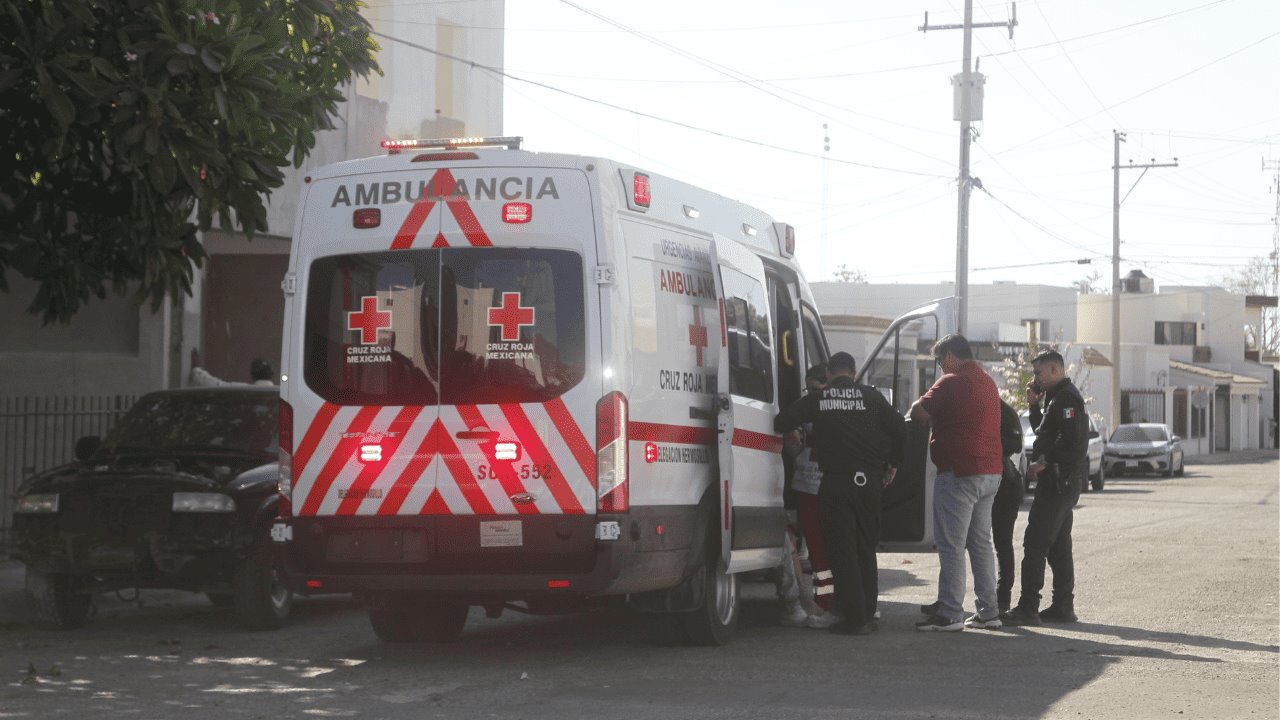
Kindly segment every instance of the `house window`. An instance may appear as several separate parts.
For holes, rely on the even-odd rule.
[[[1192,346],[1196,345],[1196,322],[1176,322],[1156,321],[1154,332],[1154,343],[1158,345],[1181,345]]]

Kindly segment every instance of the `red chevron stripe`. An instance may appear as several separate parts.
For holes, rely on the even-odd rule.
[[[378,515],[394,515],[398,514],[410,490],[420,481],[438,452],[438,435],[440,423],[436,420],[415,451],[413,457],[393,483],[378,511]],[[433,494],[438,494],[437,490],[433,489]]]
[[[314,417],[295,453],[293,460],[293,472],[295,478],[301,478],[304,469],[311,458],[323,436],[339,409],[338,405],[325,402]]]
[[[508,497],[527,492],[511,462],[499,461],[486,457],[490,468],[496,476]],[[477,406],[473,405],[461,405],[456,408],[468,430],[488,426]],[[519,514],[538,514],[537,506],[530,504],[517,504],[513,506]],[[480,447],[491,446],[491,441],[487,441]]]
[[[433,490],[420,512],[421,515],[452,515],[452,513],[443,499],[438,489]]]
[[[395,453],[414,420],[423,410],[422,406],[402,408],[390,424],[389,431],[394,434],[384,437],[381,441],[383,461],[374,463],[366,463],[350,486],[347,497],[343,498],[334,515],[354,515],[362,503],[366,492],[386,467]]]
[[[469,204],[461,198],[450,198],[445,201],[463,232],[472,246],[481,247],[493,246],[493,244],[481,226]]]
[[[439,446],[439,452],[453,479],[475,514],[488,515],[496,514],[495,510],[478,485],[471,469],[462,457],[459,450],[451,437],[444,429],[443,424],[437,423],[436,427]]]
[[[596,458],[591,446],[565,404],[562,398],[557,398],[544,404],[548,414],[559,431],[585,476],[595,485],[596,463]]]
[[[344,437],[339,439],[337,445],[316,477],[299,514],[301,516],[315,515],[335,478],[354,453],[359,443],[359,437]],[[380,409],[376,407],[363,407],[356,415],[343,435],[365,433]]]
[[[414,204],[389,248],[395,250],[405,249],[411,247],[425,221],[436,204],[434,200],[427,200],[428,192],[424,191],[424,197]]]
[[[500,406],[525,450],[531,461],[540,464],[549,464],[552,470],[550,478],[545,478],[546,485],[562,511],[567,514],[583,514],[583,509],[553,457],[537,434],[522,407],[517,404],[505,404]]]

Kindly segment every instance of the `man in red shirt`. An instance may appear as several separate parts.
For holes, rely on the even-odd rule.
[[[1000,484],[1003,465],[1000,433],[1000,399],[994,382],[975,360],[967,339],[954,333],[941,339],[933,348],[934,357],[945,374],[912,405],[911,420],[931,425],[930,451],[937,470],[933,502],[934,533],[940,561],[938,601],[920,608],[929,617],[915,625],[921,631],[959,631],[965,628],[1000,628],[994,553],[991,529],[992,504]],[[967,549],[973,571],[977,613],[964,620],[964,598],[966,583],[964,553]]]

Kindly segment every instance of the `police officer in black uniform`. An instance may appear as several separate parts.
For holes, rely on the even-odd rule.
[[[809,393],[778,414],[774,430],[784,434],[809,421],[814,425],[815,448],[822,477],[819,493],[822,530],[831,560],[838,614],[844,618],[829,627],[832,632],[863,636],[878,628],[873,618],[878,592],[876,549],[879,533],[881,492],[892,480],[904,452],[905,420],[874,387],[854,382],[855,362],[850,354],[840,351],[827,360],[832,379],[822,391]]]
[[[1042,621],[1074,623],[1077,619],[1073,608],[1074,572],[1071,537],[1073,510],[1087,477],[1088,466],[1087,457],[1088,427],[1083,396],[1066,375],[1063,357],[1057,351],[1047,350],[1033,358],[1034,380],[1028,384],[1026,396],[1030,407],[1030,421],[1036,433],[1028,475],[1037,481],[1033,502],[1028,516],[1021,573],[1021,597],[1016,607],[1001,616],[1006,625],[1039,625]],[[1053,602],[1043,612],[1039,611],[1046,561],[1053,572]],[[1042,412],[1040,404],[1043,399],[1046,403]]]

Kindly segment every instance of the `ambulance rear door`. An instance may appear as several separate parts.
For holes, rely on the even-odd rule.
[[[428,514],[442,503],[435,493],[439,383],[434,310],[439,274],[438,254],[412,243],[412,236],[435,237],[439,222],[404,195],[409,186],[421,196],[429,176],[421,172],[317,179],[310,191],[294,255],[302,309],[290,331],[295,334],[288,374],[295,378],[283,392],[295,415],[295,436],[293,511],[301,520]],[[425,532],[406,533],[394,547],[367,542],[358,529],[333,533],[315,552],[336,563],[421,562],[430,554]],[[406,227],[414,230],[406,243]]]
[[[595,266],[595,214],[587,175],[581,169],[513,166],[462,165],[451,168],[452,190],[440,216],[441,228],[433,243],[440,251],[441,442],[448,448],[439,478],[441,488],[475,486],[488,505],[463,508],[473,518],[454,518],[441,525],[441,552],[480,562],[500,556],[546,570],[585,572],[594,564],[596,507],[594,433],[595,406],[602,394],[599,351],[597,310],[587,300],[588,274]]]
[[[886,397],[897,411],[905,416],[916,399],[933,385],[940,373],[930,349],[939,338],[956,331],[955,298],[946,298],[928,303],[905,313],[894,321],[859,368],[857,381],[874,386]],[[893,482],[882,494],[881,551],[892,552],[932,551],[934,547],[932,496],[936,470],[929,458],[929,429],[907,419],[906,457]]]
[[[782,494],[782,438],[772,430],[777,409],[776,356],[767,282],[762,260],[744,246],[717,235],[713,238],[712,255],[716,287],[722,318],[716,398],[720,492],[721,551],[728,573],[776,567],[781,558],[785,518]]]

